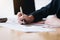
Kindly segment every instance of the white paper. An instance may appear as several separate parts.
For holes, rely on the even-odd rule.
[[[48,26],[43,24],[44,25],[39,24],[41,25],[37,24],[33,24],[27,25],[20,25],[18,22],[17,17],[13,16],[12,18],[10,17],[8,17],[8,21],[5,23],[0,23],[0,26],[6,27],[10,29],[16,30],[24,32],[51,32],[56,31],[56,30],[48,28],[43,28],[44,26]]]

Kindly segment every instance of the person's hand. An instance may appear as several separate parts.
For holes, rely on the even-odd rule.
[[[23,21],[21,20],[25,20],[25,23],[31,23],[34,19],[32,15],[29,16],[20,12],[17,13],[18,18],[18,22],[21,24]]]
[[[48,16],[45,22],[45,24],[47,24],[53,27],[60,27],[60,19],[59,19],[54,15],[50,15],[52,16]]]

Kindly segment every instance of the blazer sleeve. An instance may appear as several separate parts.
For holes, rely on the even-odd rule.
[[[41,9],[31,13],[32,14],[29,14],[34,16],[34,22],[37,22],[42,20],[42,18],[44,18],[48,16],[49,15],[55,14],[55,11],[52,10],[55,10],[55,6],[54,8],[55,4],[55,0],[52,0],[52,2],[46,6],[41,8]]]

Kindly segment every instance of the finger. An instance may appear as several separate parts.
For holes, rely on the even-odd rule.
[[[28,16],[27,15],[23,15],[20,17],[18,17],[18,20],[22,21],[23,23],[23,21],[26,22],[28,21]]]
[[[22,16],[17,19],[23,22],[26,22],[27,21],[26,18],[25,18]]]
[[[17,15],[19,17],[21,17],[23,14],[24,13],[18,12]]]
[[[20,24],[24,24],[23,25],[27,23],[23,20],[18,20],[19,25]]]
[[[19,20],[18,19],[18,23],[21,24],[23,22]]]

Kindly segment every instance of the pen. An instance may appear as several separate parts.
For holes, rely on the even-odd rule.
[[[21,5],[20,7],[20,11],[23,15],[22,16],[24,15],[23,12]],[[24,19],[23,19],[21,24],[23,25],[26,24]]]

